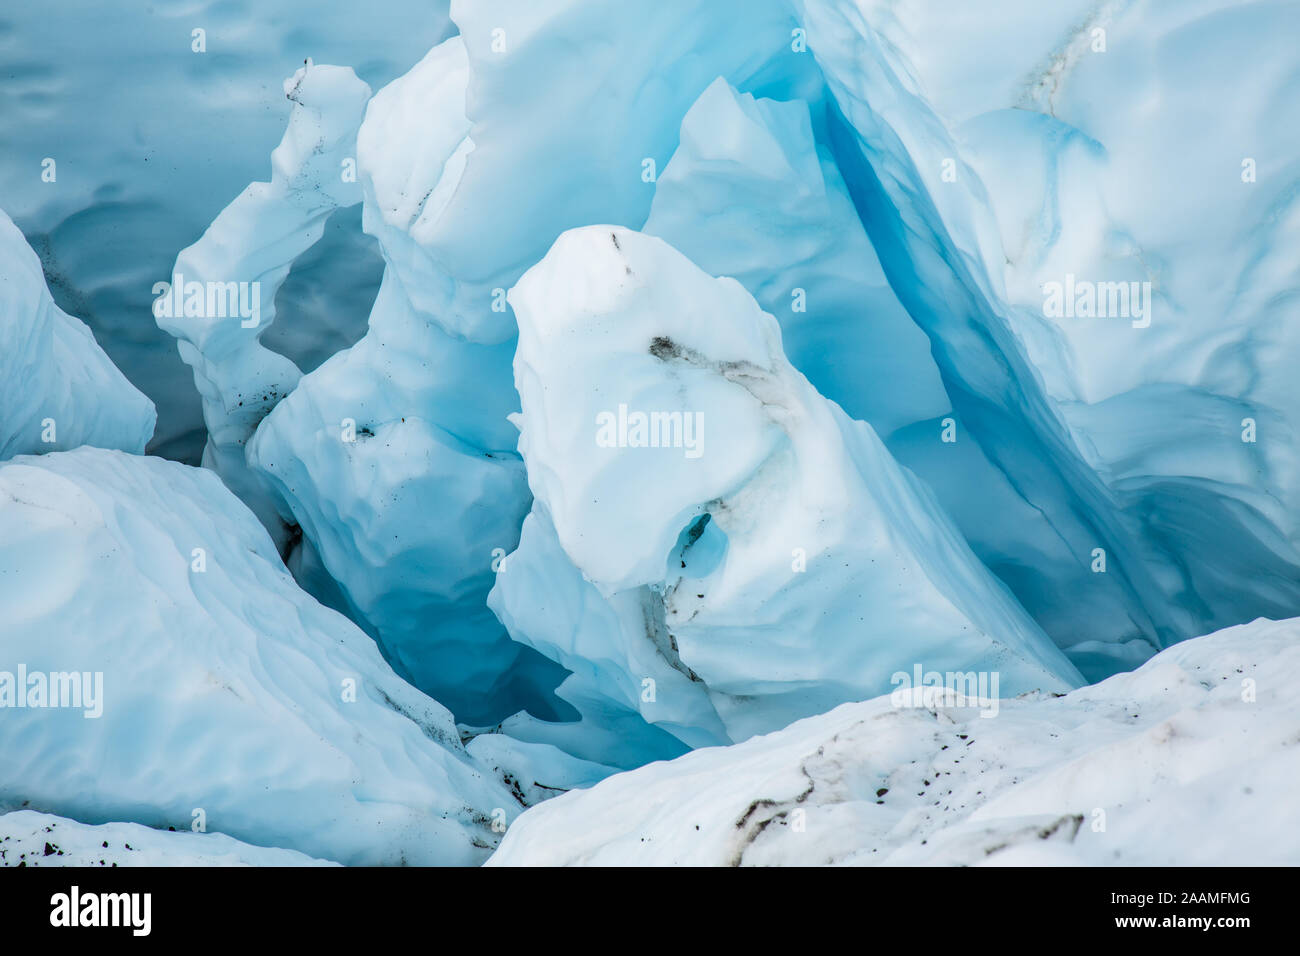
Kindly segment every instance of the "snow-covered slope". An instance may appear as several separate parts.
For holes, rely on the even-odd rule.
[[[467,756],[448,711],[393,675],[366,634],[298,589],[257,520],[209,471],[151,458],[86,448],[0,464],[0,698],[6,700],[0,725],[0,809],[27,807],[90,822],[130,821],[161,829],[190,827],[196,809],[204,814],[207,828],[257,845],[285,847],[345,863],[465,864],[480,861],[494,843],[493,811],[516,813],[519,805],[501,783]],[[54,703],[54,677],[64,673],[59,700],[82,706],[17,707],[18,690],[27,702]]]
[[[488,865],[817,865],[821,864],[1074,865],[1293,865],[1300,860],[1300,833],[1294,825],[1292,793],[1300,771],[1300,720],[1291,691],[1300,677],[1300,619],[1239,626],[1169,648],[1137,670],[1061,696],[1037,695],[1000,702],[998,708],[902,706],[912,700],[902,693],[842,707],[733,747],[706,749],[607,779],[588,791],[568,794],[526,812],[510,829]]]
[[[162,831],[132,823],[85,824],[59,816],[27,810],[0,814],[0,867],[251,866],[320,866],[333,864],[290,850],[260,847],[241,842],[221,833],[194,832],[188,827]]]

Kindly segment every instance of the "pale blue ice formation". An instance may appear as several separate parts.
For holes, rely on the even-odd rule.
[[[926,0],[896,12],[886,2],[796,1],[833,98],[831,146],[894,290],[930,339],[955,411],[979,446],[1066,546],[1065,555],[1004,554],[1001,562],[1038,572],[1012,586],[1094,678],[1134,664],[1133,654],[1254,617],[1292,615],[1300,598],[1296,384],[1300,340],[1283,316],[1295,314],[1300,203],[1295,187],[1300,138],[1294,103],[1300,83],[1286,51],[1300,21],[1295,4],[1202,2],[1172,5],[1006,2],[995,13]],[[1077,282],[1143,292],[1144,306],[1057,316],[1047,303],[1051,285]],[[1105,574],[1093,573],[1096,549],[1106,552]],[[951,505],[955,513],[983,506],[977,499]],[[1068,597],[1073,610],[1053,606],[1051,592]]]
[[[924,486],[896,463],[872,428],[823,398],[785,358],[778,325],[733,278],[714,279],[662,240],[619,227],[595,226],[567,232],[510,293],[521,331],[514,372],[522,402],[520,447],[536,502],[523,541],[500,575],[492,604],[515,636],[565,664],[583,694],[595,692],[695,747],[741,740],[850,701],[887,692],[893,674],[921,661],[927,669],[997,671],[1009,696],[1035,689],[1063,691],[1082,682],[1074,668],[967,547]]]
[[[803,100],[754,99],[719,79],[701,94],[682,119],[680,144],[659,177],[644,232],[661,237],[710,274],[736,278],[781,325],[783,346],[789,359],[823,395],[886,438],[906,426],[947,415],[951,409],[927,340],[892,291],[832,158],[816,139],[809,104]]]
[[[0,807],[24,806],[94,824],[123,819],[158,828],[190,829],[200,816],[207,828],[255,845],[284,847],[334,861],[362,864],[476,863],[494,846],[493,812],[516,815],[522,807],[491,769],[481,768],[465,751],[449,711],[394,675],[370,639],[350,622],[302,592],[284,568],[266,531],[211,471],[153,458],[83,447],[75,451],[14,459],[0,466],[0,637],[5,663],[0,668]],[[53,678],[16,689],[17,667],[29,675],[67,674],[57,690]]]
[[[486,858],[524,807],[595,786],[531,813],[498,862],[629,860],[650,834],[657,862],[835,858],[838,826],[868,835],[839,855],[951,862],[979,857],[981,819],[905,828],[867,799],[866,752],[878,739],[892,759],[925,752],[926,717],[882,704],[901,671],[995,675],[1014,719],[1001,752],[1023,762],[984,812],[1008,838],[1112,794],[1138,801],[1160,781],[1070,784],[1070,754],[1128,767],[1119,699],[1187,701],[1198,768],[1229,759],[1204,714],[1265,733],[1253,756],[1265,763],[1287,737],[1277,703],[1245,720],[1228,694],[1202,700],[1192,671],[1236,666],[1254,642],[1281,667],[1292,625],[1249,624],[1192,648],[1196,636],[1300,612],[1300,84],[1296,3],[880,0],[465,0],[428,4],[385,0],[379,18],[288,0],[278,16],[238,5],[211,9],[206,51],[187,51],[189,21],[171,9],[121,41],[149,70],[102,57],[6,63],[3,174],[0,247],[0,705],[10,672],[103,672],[103,714],[0,707],[0,813],[27,805],[72,829],[114,824],[187,829],[197,808],[222,840],[158,840],[157,857],[213,862],[475,863]],[[741,847],[731,807],[765,798],[749,770],[771,758],[785,767],[772,807],[797,798],[807,749],[828,746],[853,800],[827,803],[823,829],[798,852],[771,834]],[[26,49],[40,22],[21,12],[0,22],[0,60]],[[696,838],[679,789],[699,785],[721,831]],[[123,76],[96,117],[87,91],[108,62]],[[1185,820],[1205,822],[1205,793],[1164,793]],[[1023,743],[1060,718],[1072,727],[1069,745]],[[1279,762],[1260,790],[1280,791],[1291,764]],[[1159,861],[1170,833],[1147,817]],[[172,117],[170,140],[138,111]],[[174,30],[189,61],[159,50]],[[1135,762],[1175,760],[1163,743]]]

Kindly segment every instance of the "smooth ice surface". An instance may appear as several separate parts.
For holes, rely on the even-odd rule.
[[[471,122],[464,160],[448,167],[450,182],[440,186],[415,231],[425,252],[451,281],[412,293],[414,300],[451,331],[477,342],[500,342],[514,335],[510,313],[490,309],[494,289],[509,289],[565,229],[596,222],[641,226],[654,196],[654,177],[675,150],[681,117],[697,96],[719,76],[746,91],[817,91],[821,86],[810,58],[791,54],[788,43],[794,21],[784,0],[723,0],[702,5],[692,0],[613,5],[600,0],[565,0],[541,5],[528,0],[469,0],[452,4],[451,15],[463,38],[469,69],[465,114]]]
[[[519,808],[503,784],[467,756],[448,711],[392,674],[368,636],[297,588],[263,528],[211,472],[157,459],[84,448],[77,451],[14,459],[0,467],[0,671],[16,674],[102,673],[102,692],[93,692],[101,716],[87,718],[85,708],[19,708],[7,704],[0,725],[0,808],[28,807],[89,822],[130,821],[160,829],[190,827],[194,809],[203,809],[208,828],[257,845],[278,846],[350,864],[466,864],[480,861],[497,839],[490,825],[494,809]]]
[[[62,311],[52,300],[37,256],[5,212],[0,209],[0,461],[18,455],[60,450],[86,444],[141,453],[153,432],[155,419],[154,405],[128,382],[103,352],[84,322]]]
[[[693,746],[747,737],[887,688],[890,673],[920,661],[928,668],[993,669],[1002,672],[1003,693],[1069,689],[1080,681],[1074,669],[966,547],[930,494],[892,458],[871,428],[824,399],[784,357],[777,322],[733,279],[710,277],[662,240],[618,227],[596,226],[567,232],[509,294],[521,327],[514,371],[522,402],[520,446],[536,500],[530,528],[501,575],[491,602],[515,637],[552,656],[604,695]],[[636,431],[630,416],[654,413],[661,425]]]
[[[528,811],[512,826],[488,865],[1281,865],[1294,863],[1300,851],[1290,800],[1300,763],[1294,741],[1300,726],[1290,689],[1300,677],[1300,619],[1239,626],[1166,649],[1139,669],[1059,697],[1040,695],[1002,701],[995,716],[984,718],[978,708],[898,707],[889,696],[842,707],[733,747],[707,749],[610,778],[586,792],[569,794]]]
[[[262,847],[244,843],[221,833],[192,832],[188,827],[174,831],[154,829],[133,823],[86,824],[60,816],[28,810],[0,814],[0,866],[54,867],[207,866],[317,866],[333,864],[290,850]]]

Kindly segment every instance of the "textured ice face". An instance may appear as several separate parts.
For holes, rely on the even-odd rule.
[[[1293,862],[1300,849],[1287,798],[1300,767],[1293,741],[1297,723],[1289,689],[1300,675],[1299,621],[1240,626],[1165,650],[1138,670],[1068,694],[1002,701],[995,719],[985,719],[980,707],[899,707],[899,695],[844,706],[733,747],[706,749],[614,777],[526,812],[510,829],[489,865],[877,865],[1278,865]]]
[[[777,406],[796,374],[782,358],[778,326],[734,280],[710,278],[664,242],[622,228],[594,226],[564,234],[539,264],[509,294],[521,328],[514,373],[522,404],[519,445],[534,495],[547,507],[566,551],[587,577],[608,593],[660,580],[674,542],[702,504],[736,491],[777,449],[785,437],[778,416],[798,417],[800,410]]]
[[[981,560],[1003,580],[1045,631],[1063,648],[1077,644],[1082,633],[1105,652],[1082,654],[1086,664],[1100,662],[1105,671],[1145,660],[1152,648],[1143,641],[1118,644],[1133,634],[1126,615],[1106,588],[1095,588],[1087,628],[1080,629],[1078,599],[1058,582],[1077,575],[1078,557],[977,445],[951,407],[928,341],[891,290],[832,157],[821,104],[760,99],[737,93],[720,79],[704,91],[682,120],[681,144],[659,178],[645,232],[663,237],[710,274],[736,277],[781,324],[783,347],[791,361],[823,395],[837,402],[850,416],[868,421],[893,453],[932,489]]]
[[[693,746],[749,737],[843,702],[883,692],[891,673],[919,662],[927,668],[998,671],[1004,693],[1068,689],[1080,680],[1073,668],[965,546],[930,494],[894,460],[872,430],[823,398],[784,357],[777,322],[733,279],[710,277],[661,240],[619,227],[595,226],[566,233],[509,296],[521,326],[515,378],[522,402],[520,446],[536,502],[519,551],[509,557],[492,602],[515,637],[557,658],[585,684]]]
[[[1288,161],[1297,153],[1297,122],[1278,122],[1272,110],[1295,101],[1295,77],[1278,68],[1295,13],[1284,5],[1007,3],[992,11],[954,10],[949,4],[805,1],[796,3],[842,118],[834,151],[889,276],[910,314],[929,334],[954,408],[985,452],[1067,545],[1073,562],[1051,561],[1049,579],[1032,590],[1088,596],[1074,616],[1049,607],[1054,633],[1094,675],[1125,664],[1129,637],[1156,646],[1260,615],[1293,614],[1297,597],[1295,408],[1293,324],[1274,320],[1300,287],[1294,255],[1299,219]],[[1245,61],[1229,38],[1260,37]],[[1097,548],[1107,553],[1106,575],[1091,573]]]
[[[112,451],[84,450],[17,459],[0,466],[0,635],[0,695],[14,692],[19,667],[28,675],[26,708],[7,700],[0,726],[0,807],[21,804],[91,823],[120,820],[187,830],[200,810],[208,828],[260,846],[278,846],[349,864],[461,864],[479,862],[494,843],[493,811],[514,815],[520,806],[497,778],[466,755],[448,710],[393,675],[366,634],[298,589],[254,516],[209,471]],[[91,675],[78,707],[35,707],[36,676],[70,672]],[[48,676],[45,703],[55,702]]]
[[[84,444],[141,453],[153,432],[156,414],[152,403],[128,382],[97,344],[89,329],[78,319],[63,312],[52,300],[38,259],[12,220],[0,209],[0,461],[18,455],[63,450]]]

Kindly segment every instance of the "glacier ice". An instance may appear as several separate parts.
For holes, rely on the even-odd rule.
[[[729,740],[710,698],[673,657],[673,650],[654,614],[662,615],[662,602],[646,588],[633,588],[607,597],[574,564],[560,544],[545,508],[535,506],[524,522],[518,548],[506,559],[488,603],[514,638],[553,658],[569,672],[555,692],[577,712],[578,720],[547,722],[516,714],[502,723],[502,731],[519,740],[552,745],[578,758],[623,769],[678,756],[693,747]],[[650,686],[654,687],[653,701],[641,701]],[[661,685],[663,698],[672,706],[658,706]]]
[[[575,757],[552,744],[521,741],[505,732],[475,734],[466,744],[466,750],[478,763],[507,785],[519,803],[527,808],[568,791],[590,787],[614,772],[616,768]],[[514,822],[508,818],[503,823]]]
[[[511,828],[494,862],[872,863],[1122,863],[1295,858],[1285,827],[1295,729],[1273,675],[1292,667],[1295,620],[1300,599],[1294,316],[1300,283],[1294,3],[1010,1],[974,9],[935,0],[678,0],[616,6],[591,0],[386,0],[374,14],[287,4],[276,16],[230,4],[206,11],[208,51],[185,49],[188,14],[168,7],[106,50],[35,63],[30,12],[0,20],[3,84],[0,249],[0,605],[0,858],[59,828],[77,859],[111,830],[127,863],[479,863]],[[880,698],[912,670],[989,679],[996,716]],[[17,683],[71,666],[107,678],[94,711],[7,707]],[[96,96],[93,83],[131,55],[145,64]],[[1225,802],[1243,824],[1203,832]],[[184,833],[199,809],[215,832]]]
[[[967,548],[924,487],[897,464],[871,428],[825,400],[785,358],[778,325],[733,278],[714,279],[660,239],[618,227],[594,226],[568,232],[509,293],[521,330],[514,371],[522,403],[520,447],[535,500],[532,530],[508,561],[491,600],[515,638],[549,654],[614,700],[694,746],[744,739],[851,700],[881,693],[900,666],[998,670],[1008,694],[1034,689],[1065,690],[1079,683],[1078,673]]]
[[[507,0],[457,5],[451,14],[461,30],[371,99],[356,147],[366,230],[377,238],[388,265],[366,337],[308,376],[267,420],[249,446],[248,461],[274,488],[352,607],[398,671],[470,723],[501,720],[522,707],[539,718],[575,717],[552,693],[564,672],[496,627],[484,602],[502,555],[514,550],[529,498],[507,415],[518,407],[509,374],[516,330],[504,293],[565,228],[598,218],[640,225],[654,195],[654,174],[676,146],[678,114],[720,74],[753,89],[800,90],[819,84],[809,61],[782,52],[793,21],[782,2],[746,6],[753,32],[724,33],[733,6],[675,2],[617,11],[619,36],[639,36],[635,60],[605,43],[591,45],[580,76],[572,73],[566,46],[551,41],[578,30],[594,39],[613,26],[614,10],[583,0],[542,8]],[[337,436],[344,419],[364,429],[364,442],[341,443]],[[529,122],[560,98],[568,103],[546,123]],[[684,37],[728,36],[723,44],[683,45]],[[431,517],[426,504],[438,500],[445,504]],[[391,505],[377,513],[375,497]]]
[[[806,101],[756,100],[718,80],[704,92],[683,118],[681,143],[659,179],[645,232],[663,237],[711,274],[736,277],[780,323],[787,356],[824,395],[873,426],[895,456],[928,483],[982,561],[1010,587],[1031,615],[1080,665],[1109,674],[1121,660],[1135,665],[1151,653],[1149,645],[1136,639],[1126,645],[1096,640],[1097,627],[1085,630],[1091,642],[1079,650],[1078,601],[1058,583],[1077,574],[1079,561],[1052,527],[964,433],[964,423],[953,412],[928,343],[889,286],[830,153],[824,110],[810,110]],[[1096,588],[1088,613],[1121,614],[1107,588]],[[955,441],[941,440],[950,427]],[[1129,637],[1119,625],[1109,630]]]
[[[510,313],[490,309],[495,289],[507,290],[565,229],[602,221],[640,227],[654,195],[654,174],[666,164],[676,144],[680,118],[698,95],[720,75],[746,92],[817,92],[821,83],[809,58],[792,54],[787,44],[794,22],[785,0],[728,0],[703,5],[691,0],[612,6],[599,0],[565,0],[541,5],[528,0],[455,0],[450,13],[464,42],[469,70],[465,112],[470,121],[468,159],[449,168],[454,183],[441,187],[437,213],[421,223],[420,243],[450,281],[429,287],[426,302],[443,326],[477,342],[505,341],[515,335]],[[733,28],[743,18],[745,30]]]
[[[731,747],[701,749],[671,762],[648,765],[530,809],[512,825],[488,865],[1036,865],[1273,865],[1293,863],[1300,851],[1289,800],[1300,765],[1294,739],[1300,724],[1288,690],[1300,676],[1300,619],[1243,625],[1167,648],[1136,670],[1059,697],[1039,694],[1001,702],[993,720],[978,707],[899,706],[900,695],[853,703]]]
[[[13,693],[19,666],[30,676],[67,672],[95,675],[95,707],[53,709],[7,705],[0,726],[0,808],[24,806],[90,823],[129,821],[157,828],[188,828],[200,810],[208,828],[252,844],[293,849],[319,858],[354,864],[462,864],[478,862],[496,842],[492,814],[520,809],[503,782],[468,757],[448,711],[392,674],[371,640],[339,614],[318,604],[295,586],[260,524],[210,471],[120,452],[86,449],[13,459],[0,467],[0,643],[3,655],[0,696]]]
[[[1297,205],[1286,169],[1300,146],[1296,124],[1269,119],[1273,105],[1295,101],[1297,77],[1277,68],[1298,17],[1292,4],[1251,4],[1248,10],[1215,2],[1167,5],[1038,4],[1021,0],[978,11],[925,0],[902,9],[874,1],[798,0],[797,7],[836,104],[832,147],[894,289],[930,338],[954,407],[985,452],[1068,545],[1075,561],[1051,566],[1057,593],[1089,596],[1072,618],[1058,614],[1055,637],[1092,657],[1094,676],[1131,664],[1132,647],[1154,647],[1261,615],[1280,617],[1295,609],[1300,553],[1296,551],[1294,430],[1293,335],[1266,317],[1295,296]],[[1114,298],[1114,315],[1056,316],[1050,297],[1074,282]],[[1216,126],[1216,147],[1202,149],[1206,116],[1233,102],[1231,125]],[[1223,35],[1259,37],[1262,44],[1244,62]],[[1088,573],[1094,550],[1106,552],[1106,575]],[[1137,282],[1132,304],[1118,301]]]
[[[38,258],[11,219],[0,209],[0,461],[19,455],[91,445],[141,453],[152,435],[156,418],[153,404],[128,381],[103,352],[84,323],[60,310],[51,297]]]

